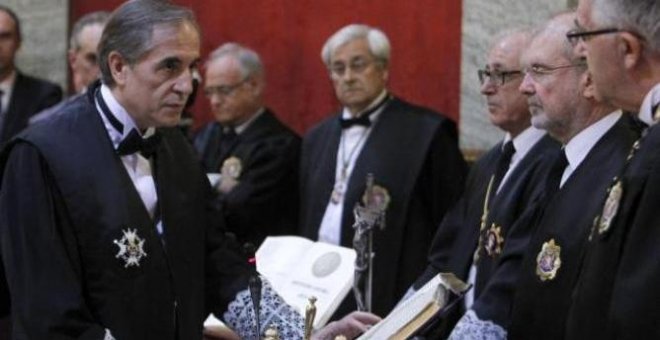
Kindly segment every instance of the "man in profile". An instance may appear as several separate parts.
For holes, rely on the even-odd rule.
[[[657,261],[657,250],[660,243],[660,214],[658,210],[660,199],[660,170],[658,161],[660,153],[660,129],[657,124],[660,114],[660,5],[657,0],[580,0],[577,12],[576,28],[566,36],[576,45],[576,52],[586,58],[598,94],[606,101],[629,112],[638,112],[638,118],[650,126],[630,153],[629,161],[600,200],[600,207],[586,247],[585,261],[579,275],[580,279],[573,293],[573,304],[568,315],[566,337],[570,339],[599,338],[604,339],[641,339],[660,338],[658,323],[660,316],[660,268]]]
[[[513,228],[527,230],[533,233],[527,246],[504,250],[500,267],[519,262],[520,270],[517,282],[503,287],[510,289],[507,301],[511,314],[510,323],[502,325],[490,324],[486,321],[467,318],[461,320],[454,331],[457,335],[478,323],[501,338],[522,339],[562,339],[565,318],[571,299],[571,291],[577,278],[576,274],[581,262],[581,253],[598,207],[598,202],[611,180],[624,164],[630,147],[639,134],[630,120],[615,108],[599,100],[583,59],[576,55],[564,35],[573,27],[574,13],[562,13],[552,18],[539,29],[520,60],[526,75],[519,89],[527,96],[534,126],[545,130],[563,145],[548,168],[549,172],[545,180],[543,196],[538,205],[529,209]]]
[[[220,173],[220,179],[215,187],[217,193],[216,204],[223,214],[229,231],[235,234],[241,243],[249,242],[257,246],[269,235],[285,235],[295,234],[297,224],[298,204],[298,167],[300,148],[300,138],[291,130],[279,121],[271,110],[265,107],[263,97],[266,85],[265,74],[262,63],[257,53],[236,43],[226,43],[211,53],[206,65],[206,75],[204,81],[204,92],[210,103],[215,121],[204,126],[195,138],[194,144],[207,173]]]
[[[492,277],[514,281],[519,272],[519,265],[497,266],[502,254],[508,248],[525,247],[532,232],[514,233],[512,227],[525,210],[538,198],[543,190],[547,164],[551,154],[558,148],[558,144],[542,130],[532,127],[526,98],[518,89],[524,76],[519,60],[530,41],[532,35],[525,30],[514,30],[498,35],[488,53],[486,67],[478,73],[481,84],[481,92],[486,98],[491,123],[506,133],[504,140],[496,145],[473,165],[468,176],[465,190],[459,201],[446,215],[439,227],[432,246],[426,271],[416,282],[413,288],[417,289],[440,272],[451,272],[464,281],[473,284],[473,288],[467,293],[464,303],[454,309],[434,331],[446,337],[460,317],[467,311],[498,324],[508,324],[510,305],[499,301],[506,298],[505,292],[492,289],[500,284],[490,282]]]

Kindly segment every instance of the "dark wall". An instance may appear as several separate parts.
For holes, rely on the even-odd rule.
[[[364,23],[381,28],[390,38],[392,46],[392,62],[390,70],[390,90],[408,100],[434,108],[457,120],[459,115],[459,99],[461,35],[461,0],[427,0],[405,1],[371,0],[179,0],[175,3],[191,7],[197,16],[203,31],[203,56],[225,41],[235,41],[254,49],[261,55],[266,68],[268,84],[266,99],[268,104],[288,124],[298,131],[303,132],[338,108],[327,72],[320,58],[320,51],[326,39],[339,28],[350,23]],[[119,0],[70,0],[72,22],[85,13],[100,9],[111,10],[123,2]],[[199,95],[195,108],[197,126],[211,119],[205,97]]]

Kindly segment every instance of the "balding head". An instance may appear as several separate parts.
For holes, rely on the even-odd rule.
[[[510,134],[514,137],[530,126],[530,118],[525,96],[518,91],[522,79],[520,63],[520,57],[530,40],[530,33],[526,30],[513,30],[498,34],[491,45],[484,70],[480,70],[481,92],[486,98],[491,123]]]

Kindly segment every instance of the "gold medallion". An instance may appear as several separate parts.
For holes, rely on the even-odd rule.
[[[551,239],[543,244],[542,248],[536,258],[537,262],[536,273],[542,281],[553,280],[556,276],[557,272],[561,265],[561,260],[560,255],[561,247],[555,243],[555,239]]]
[[[614,185],[609,188],[609,194],[605,202],[598,224],[598,231],[600,235],[608,231],[613,221],[617,214],[620,204],[621,199],[623,192],[623,186],[621,181],[617,180]]]
[[[502,234],[502,228],[493,223],[490,228],[486,232],[485,237],[484,248],[488,256],[493,257],[497,256],[497,255],[501,254],[504,241]]]
[[[223,179],[228,178],[235,179],[233,180],[238,180],[241,174],[242,170],[242,163],[240,159],[234,156],[233,156],[226,159],[223,163],[221,169],[221,174]]]

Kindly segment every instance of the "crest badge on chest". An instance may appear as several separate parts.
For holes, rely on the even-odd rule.
[[[537,262],[536,273],[539,278],[543,281],[554,280],[561,265],[561,247],[552,239],[543,244],[542,248],[536,258]]]
[[[137,229],[127,229],[122,230],[123,234],[122,238],[118,240],[116,239],[112,242],[117,245],[119,249],[115,257],[123,260],[125,269],[126,268],[133,266],[139,267],[141,260],[147,256],[147,254],[144,250],[144,246],[145,240],[141,238],[137,235]]]
[[[484,248],[487,255],[493,257],[500,255],[502,251],[504,240],[502,233],[502,227],[497,225],[493,223],[490,228],[486,231],[485,236]]]

